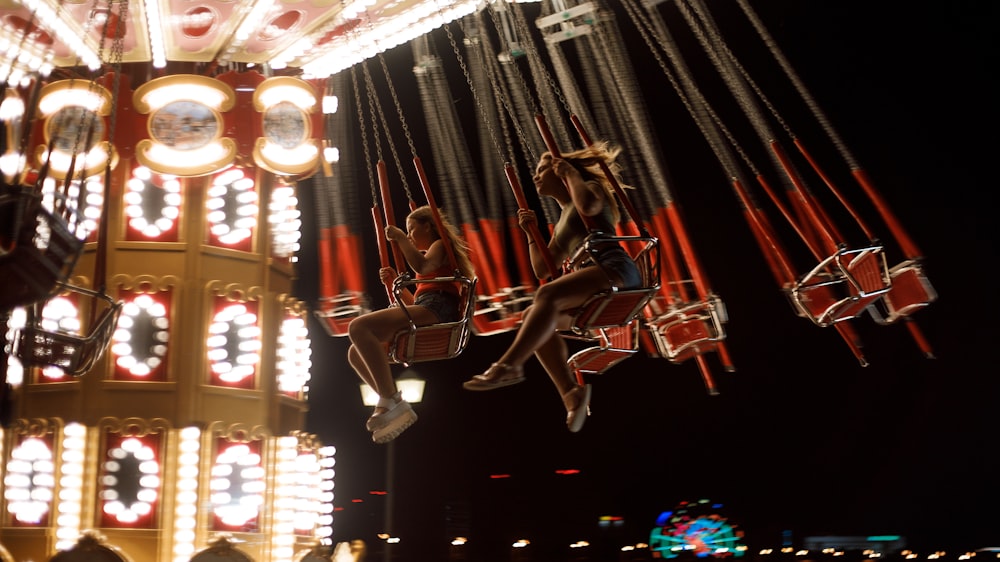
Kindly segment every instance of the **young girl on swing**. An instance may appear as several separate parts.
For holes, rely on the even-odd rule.
[[[591,260],[543,285],[536,291],[533,303],[523,314],[521,326],[511,346],[489,369],[465,382],[463,386],[469,390],[489,390],[515,384],[524,381],[523,365],[533,353],[545,369],[560,395],[567,412],[566,424],[572,433],[581,429],[589,412],[591,385],[579,385],[567,362],[569,349],[558,331],[570,329],[574,311],[594,295],[615,286],[621,289],[633,289],[643,285],[639,269],[628,254],[616,241],[592,244]],[[571,256],[591,232],[581,217],[586,215],[594,230],[614,237],[619,214],[613,187],[604,175],[599,163],[603,161],[618,179],[615,159],[619,151],[603,144],[564,154],[558,159],[546,151],[539,160],[533,178],[538,195],[552,198],[560,204],[561,213],[548,245],[553,260],[559,263]],[[533,240],[528,239],[531,264],[539,280],[549,275],[545,261]],[[532,210],[519,209],[518,223],[525,232],[531,232],[538,219]]]
[[[406,232],[391,224],[385,228],[386,239],[397,243],[408,264],[416,274],[416,291],[403,290],[395,306],[365,314],[351,321],[348,328],[351,345],[348,351],[348,360],[361,379],[379,394],[380,398],[366,425],[376,443],[386,443],[394,439],[417,420],[417,415],[396,389],[385,345],[392,343],[397,333],[410,327],[410,317],[417,326],[458,321],[461,317],[459,287],[457,282],[418,282],[422,280],[454,276],[455,272],[429,206],[422,206],[412,211],[406,219]],[[441,216],[441,220],[453,250],[457,268],[461,275],[470,279],[475,275],[465,242],[445,217]],[[379,270],[380,279],[388,286],[397,278],[397,272],[390,266]]]

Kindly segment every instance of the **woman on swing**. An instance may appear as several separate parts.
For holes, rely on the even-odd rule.
[[[378,393],[380,398],[366,424],[376,443],[386,443],[394,439],[417,420],[417,415],[396,389],[385,345],[393,342],[397,332],[410,328],[410,317],[417,326],[423,326],[458,321],[460,317],[460,298],[458,282],[418,282],[422,280],[455,276],[455,268],[451,265],[447,250],[437,229],[432,210],[429,206],[422,206],[412,211],[406,219],[406,232],[391,224],[385,228],[386,239],[397,243],[408,264],[416,274],[416,291],[403,290],[395,306],[365,314],[352,320],[347,330],[351,344],[348,351],[348,360],[361,379]],[[465,242],[457,233],[457,229],[442,215],[440,218],[452,247],[458,271],[470,280],[475,275]],[[397,273],[392,267],[382,267],[379,272],[380,278],[387,287],[396,279]]]
[[[509,349],[483,373],[463,383],[465,389],[480,391],[508,386],[524,381],[523,365],[533,353],[545,369],[560,395],[567,412],[567,426],[571,432],[580,431],[589,413],[590,385],[579,385],[567,362],[569,349],[558,331],[570,329],[574,311],[596,294],[615,286],[621,289],[633,289],[643,285],[637,265],[617,242],[598,243],[592,245],[591,258],[584,264],[543,285],[536,291],[533,303],[523,314],[521,327]],[[620,151],[603,144],[564,154],[559,159],[545,152],[537,164],[533,179],[538,195],[552,197],[560,205],[561,213],[547,247],[554,261],[561,262],[570,257],[591,232],[580,216],[586,216],[595,230],[614,237],[620,214],[612,186],[601,170],[599,162],[603,161],[617,178],[618,168],[614,161]],[[540,280],[549,274],[544,258],[533,240],[529,239],[530,260],[536,275]],[[525,232],[531,232],[538,219],[532,210],[519,209],[518,223]]]

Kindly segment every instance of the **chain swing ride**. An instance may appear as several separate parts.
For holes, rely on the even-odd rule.
[[[399,275],[386,289],[389,302],[401,307],[409,315],[407,308],[399,299],[403,291],[422,283],[440,284],[449,283],[457,285],[459,294],[459,320],[418,327],[411,317],[408,329],[399,332],[386,350],[391,362],[406,365],[419,362],[447,359],[458,356],[464,349],[471,335],[471,320],[474,308],[477,279],[465,276],[459,268],[454,249],[448,236],[442,234],[441,240],[445,247],[453,275],[428,279],[416,279],[409,273],[407,264],[397,244],[393,242],[391,251],[394,266]],[[384,134],[392,156],[411,211],[419,207],[412,195],[366,62],[361,65],[369,109],[372,133],[377,155],[376,168],[383,215],[379,214],[379,199],[375,191],[374,175],[369,164],[369,177],[372,195],[372,219],[378,244],[381,267],[390,267],[390,249],[385,237],[385,225],[396,226],[387,168],[378,135],[379,129]],[[379,56],[389,90],[410,150],[413,164],[438,232],[446,232],[432,189],[410,134],[400,103],[383,57]],[[372,162],[365,133],[364,113],[359,102],[358,109],[366,162]],[[356,71],[352,67],[352,75],[355,98],[360,100]]]
[[[834,327],[863,366],[867,364],[858,334],[849,321],[868,313],[881,325],[903,321],[925,357],[934,357],[929,345],[910,316],[935,300],[937,296],[923,272],[919,251],[826,118],[747,2],[738,3],[849,169],[906,256],[906,260],[889,270],[883,241],[879,239],[802,141],[726,44],[722,33],[702,0],[674,3],[766,150],[785,188],[784,198],[772,186],[699,87],[654,2],[643,11],[635,0],[625,0],[623,4],[666,76],[706,138],[731,181],[746,218],[776,280],[789,299],[795,313],[821,327]],[[816,262],[799,273],[763,208],[754,199],[747,170]],[[823,183],[849,218],[835,217],[832,209],[821,204],[819,191],[809,189],[808,181]],[[771,123],[777,123],[797,149],[801,158],[797,162],[781,143]],[[859,230],[866,242],[850,244],[845,228]],[[808,179],[799,168],[812,170]]]
[[[560,97],[575,124],[587,115],[583,99],[574,86],[574,77],[561,46],[573,42],[586,81],[588,98],[602,102],[591,104],[594,119],[606,130],[611,131],[630,148],[626,158],[632,156],[634,161],[630,167],[642,181],[643,189],[635,190],[645,199],[650,219],[643,226],[659,238],[661,246],[661,292],[646,306],[643,336],[649,353],[679,364],[693,358],[698,365],[708,392],[716,395],[718,391],[704,355],[715,350],[726,371],[735,370],[724,343],[727,315],[721,299],[711,288],[707,276],[701,267],[688,236],[653,134],[655,129],[642,100],[633,68],[626,55],[620,32],[606,10],[599,10],[594,3],[588,2],[570,8],[559,2],[562,11],[548,10],[549,4],[543,5],[543,13],[535,23],[545,33],[545,43],[564,92],[581,110],[573,111],[560,92]],[[606,69],[612,79],[604,79],[595,69]]]
[[[504,171],[519,206],[526,208],[528,204],[517,178],[510,129],[515,130],[528,166],[535,160],[534,155],[545,149],[558,154],[558,146],[538,104],[563,98],[560,89],[549,75],[529,40],[521,40],[519,36],[529,36],[522,18],[509,13],[517,8],[491,7],[490,11],[497,35],[505,45],[500,51],[491,48],[479,14],[467,16],[462,22],[466,47],[472,54],[468,63],[463,57],[448,25],[444,27],[478,110],[483,155],[490,152],[484,141],[491,140],[499,158],[504,161]],[[563,335],[598,344],[578,352],[570,360],[570,365],[581,379],[584,375],[604,372],[638,350],[639,335],[647,335],[647,305],[661,293],[660,276],[659,240],[649,235],[635,208],[619,186],[618,196],[629,220],[618,227],[618,232],[600,234],[630,248],[645,273],[646,287],[632,291],[616,291],[598,295],[579,310],[574,331]],[[525,54],[537,61],[528,65],[535,70],[539,87],[538,102],[528,92],[527,79],[518,73],[515,58]],[[418,80],[426,75],[440,72],[440,61],[424,46],[415,53]],[[523,240],[524,236],[514,220],[508,219],[511,241]],[[457,139],[443,134],[445,141],[436,145],[439,151],[452,150]],[[579,119],[570,118],[586,145],[592,143]],[[501,148],[493,123],[501,123],[507,151]],[[520,253],[512,261],[519,264],[527,264],[527,250],[522,241]],[[530,137],[524,133],[532,119],[541,137]],[[574,256],[578,261],[588,255],[589,240]],[[484,102],[478,92],[493,91],[493,105]],[[450,115],[450,107],[427,112],[435,117]],[[717,390],[706,372],[706,386],[713,395]],[[702,344],[702,349],[676,361],[695,356],[711,349]],[[436,100],[451,100],[452,96],[437,91]],[[548,264],[552,277],[559,273],[554,264]],[[530,271],[528,264],[520,268],[521,276]],[[495,270],[499,266],[495,260],[487,266]],[[573,112],[562,99],[564,108],[573,117]],[[476,335],[488,335],[493,332],[476,331]],[[509,314],[501,318],[508,321],[516,315]],[[474,329],[484,325],[477,319]],[[681,322],[693,323],[686,316]],[[509,119],[498,118],[505,112]],[[676,330],[673,334],[683,334],[684,330]],[[475,195],[464,198],[475,201]]]

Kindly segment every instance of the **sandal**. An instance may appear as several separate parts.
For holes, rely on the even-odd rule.
[[[589,404],[591,398],[592,388],[590,384],[577,386],[563,395],[564,405],[567,396],[578,391],[582,390],[583,394],[575,408],[571,409],[567,408],[567,416],[566,423],[570,432],[579,432],[582,428],[587,418],[590,414]]]
[[[513,385],[527,380],[523,373],[523,367],[519,366],[514,366],[504,363],[497,362],[492,364],[484,373],[475,376],[471,379],[463,383],[463,388],[468,390],[479,391],[490,390]]]

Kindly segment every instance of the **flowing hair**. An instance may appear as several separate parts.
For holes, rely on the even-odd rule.
[[[581,172],[585,181],[597,181],[605,190],[615,224],[620,221],[620,212],[617,194],[611,182],[606,176],[601,167],[602,162],[606,165],[616,181],[623,189],[632,189],[623,182],[621,176],[621,167],[616,160],[621,151],[620,147],[614,146],[605,140],[578,150],[564,153],[560,156]]]
[[[452,224],[444,213],[439,210],[439,217],[453,249],[457,268],[463,276],[472,279],[475,275],[475,270],[469,255],[469,248],[463,237],[459,233],[458,229]],[[422,224],[429,224],[433,232],[438,238],[442,238],[434,218],[432,209],[426,204],[413,210],[407,217],[412,220]]]

